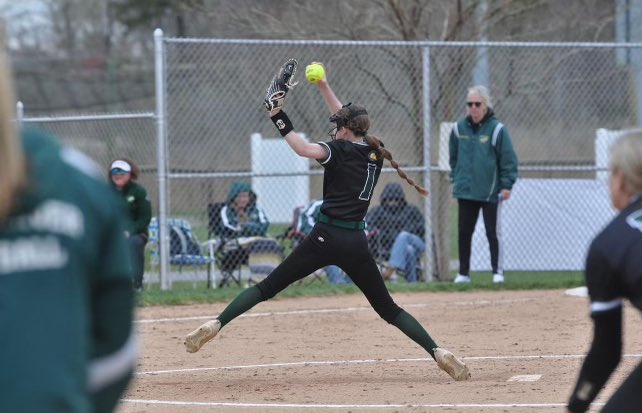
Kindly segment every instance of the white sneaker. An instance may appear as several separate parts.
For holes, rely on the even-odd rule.
[[[459,274],[455,277],[454,282],[455,283],[470,283],[471,281],[470,276],[466,275]]]
[[[502,283],[504,282],[504,278],[503,274],[495,273],[493,276],[493,283]]]
[[[467,366],[460,360],[447,350],[440,348],[436,348],[434,351],[435,359],[439,367],[450,375],[455,381],[464,381],[470,379],[471,375]]]
[[[187,335],[184,342],[187,352],[194,353],[198,351],[203,345],[214,338],[221,329],[221,322],[217,319],[206,322],[197,329]]]

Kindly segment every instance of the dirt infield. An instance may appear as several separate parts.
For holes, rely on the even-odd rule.
[[[278,299],[263,303],[225,327],[215,339],[196,354],[185,353],[182,341],[184,335],[201,324],[206,316],[215,315],[224,308],[224,304],[144,308],[139,310],[137,327],[142,341],[137,375],[119,408],[118,413],[177,412],[445,412],[506,412],[511,413],[562,412],[592,335],[587,298],[565,296],[563,290],[548,291],[515,291],[395,294],[394,299],[423,324],[438,344],[463,357],[471,370],[472,381],[454,383],[420,347],[380,319],[361,295],[318,298]],[[640,362],[642,350],[642,322],[632,308],[625,309],[625,358],[596,402],[603,403],[631,369]]]

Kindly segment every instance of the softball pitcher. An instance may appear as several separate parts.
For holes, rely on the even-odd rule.
[[[196,352],[206,343],[215,337],[222,327],[260,302],[271,298],[291,284],[325,266],[336,265],[343,269],[364,294],[373,308],[381,318],[398,328],[427,351],[436,361],[439,367],[456,380],[467,380],[470,376],[467,366],[450,352],[438,346],[417,320],[394,302],[387,289],[377,266],[369,250],[364,229],[364,219],[385,158],[396,168],[399,174],[425,196],[427,192],[405,175],[378,138],[368,134],[370,122],[366,108],[352,104],[342,105],[324,77],[317,84],[331,115],[329,121],[337,125],[331,133],[331,142],[309,143],[294,131],[292,123],[282,109],[287,91],[294,85],[293,79],[298,63],[291,58],[283,67],[270,85],[265,103],[273,122],[292,149],[300,156],[316,160],[324,167],[323,200],[319,220],[310,233],[274,271],[260,283],[241,292],[216,319],[207,322],[186,336],[185,343],[188,352]]]

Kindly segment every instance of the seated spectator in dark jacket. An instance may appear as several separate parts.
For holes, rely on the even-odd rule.
[[[402,272],[408,282],[417,282],[417,263],[420,256],[425,250],[424,234],[425,224],[421,211],[417,207],[407,203],[402,187],[399,183],[393,182],[385,186],[380,197],[380,205],[369,211],[366,217],[367,227],[372,235],[373,256],[387,259],[382,274],[385,279],[393,279],[396,271]]]
[[[221,210],[221,217],[222,233],[225,239],[258,236],[262,237],[266,236],[269,222],[265,214],[257,205],[257,194],[253,192],[250,183],[238,181],[233,183],[230,187],[227,198],[227,203]],[[241,248],[231,248],[224,255],[221,267],[225,270],[232,270],[248,260],[248,250]]]

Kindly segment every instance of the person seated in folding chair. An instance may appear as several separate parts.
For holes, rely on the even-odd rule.
[[[272,252],[277,242],[266,238],[269,221],[264,211],[257,206],[257,195],[252,189],[250,183],[239,181],[233,183],[229,189],[226,203],[220,210],[220,232],[226,241],[223,247],[224,252],[221,261],[221,267],[222,271],[230,272],[244,264],[248,263],[251,254],[259,255],[263,252]]]
[[[384,279],[393,281],[397,278],[396,271],[402,272],[407,282],[417,282],[417,263],[421,255],[425,250],[424,234],[425,230],[424,218],[419,208],[407,202],[402,186],[396,182],[391,182],[385,186],[380,196],[380,205],[369,211],[366,217],[367,228],[371,236],[371,248],[375,257],[384,260],[382,275]]]
[[[310,234],[319,216],[320,210],[323,200],[313,200],[311,203],[304,207],[298,217],[294,231],[299,234],[302,234],[304,237]],[[332,284],[348,284],[352,282],[350,278],[345,273],[341,268],[335,265],[330,265],[323,268],[327,276],[328,282]]]

